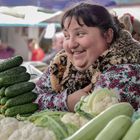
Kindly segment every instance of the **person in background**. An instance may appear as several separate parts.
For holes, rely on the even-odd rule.
[[[6,59],[14,56],[15,50],[6,44],[4,43],[0,40],[0,59]]]
[[[36,101],[39,105],[40,110],[46,109],[66,111],[73,111],[76,104],[81,98],[83,96],[87,96],[95,90],[101,88],[108,88],[114,90],[118,95],[118,102],[129,102],[134,108],[136,111],[140,106],[140,43],[134,40],[129,32],[123,29],[118,19],[109,13],[105,7],[88,3],[80,3],[75,6],[65,11],[62,17],[61,24],[64,35],[63,50],[56,54],[53,60],[50,64],[48,68],[36,83],[35,91],[38,96]]]
[[[29,60],[32,61],[42,61],[45,56],[45,52],[43,50],[39,45],[36,39],[29,39],[27,43],[28,48],[30,52],[29,56]]]
[[[135,40],[140,41],[140,21],[135,17],[129,13],[126,13],[124,14],[119,18],[120,22],[124,25],[124,29],[125,29],[130,32],[132,36]]]
[[[51,61],[59,51],[63,49],[63,44],[64,36],[62,32],[58,32],[60,33],[56,33],[52,39],[52,47],[48,53],[46,55],[43,60],[43,62],[49,65]]]

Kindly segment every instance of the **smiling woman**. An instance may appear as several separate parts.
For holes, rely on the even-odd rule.
[[[64,35],[64,41],[63,46],[64,50],[60,51],[55,57],[52,61],[48,69],[41,77],[37,82],[35,91],[38,95],[36,102],[38,102],[41,110],[46,108],[54,110],[73,111],[75,104],[79,101],[82,96],[87,96],[89,93],[98,88],[105,87],[116,90],[118,94],[118,101],[125,101],[131,103],[136,110],[139,107],[140,103],[137,99],[140,95],[140,76],[139,78],[140,73],[139,69],[140,65],[140,44],[131,38],[130,33],[125,30],[123,30],[117,18],[110,14],[106,8],[99,5],[95,5],[87,3],[79,3],[79,4],[71,8],[64,12],[61,23]],[[128,87],[127,90],[122,87]]]

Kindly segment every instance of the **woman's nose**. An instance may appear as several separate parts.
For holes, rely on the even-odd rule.
[[[77,48],[78,44],[79,43],[75,40],[77,39],[71,38],[69,41],[69,48],[73,49]]]

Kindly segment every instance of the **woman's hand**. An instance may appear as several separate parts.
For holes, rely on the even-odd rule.
[[[76,104],[80,99],[82,96],[87,96],[89,93],[92,87],[92,84],[91,84],[87,86],[86,87],[75,92],[69,95],[68,94],[67,105],[69,109],[69,111],[74,112],[74,108]]]

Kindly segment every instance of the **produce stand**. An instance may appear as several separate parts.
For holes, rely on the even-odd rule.
[[[2,60],[0,60],[0,140],[140,140],[140,111],[134,111],[133,107],[128,103],[118,103],[115,98],[115,94],[107,89],[102,89],[97,92],[102,94],[97,94],[94,92],[86,97],[81,98],[81,100],[76,104],[75,109],[75,113],[58,111],[50,110],[44,110],[42,111],[38,110],[38,104],[34,103],[37,96],[34,92],[35,83],[38,79],[43,73],[43,71],[47,69],[47,65],[41,62],[23,62],[23,58],[19,57],[15,59],[5,62]],[[61,0],[61,4],[57,5],[58,6],[54,5],[54,1],[46,0],[46,2],[42,1],[32,0],[16,1],[11,0],[11,7],[15,4],[19,5],[24,2],[32,4],[33,6],[23,7],[19,7],[26,9],[18,11],[18,7],[13,8],[1,7],[0,10],[0,26],[5,26],[6,28],[10,26],[21,27],[33,26],[44,27],[49,23],[56,22],[60,22],[61,11],[54,13],[49,12],[39,8],[35,6],[44,6],[46,8],[49,4],[49,8],[53,9],[53,7],[61,10],[65,7],[67,7],[66,3],[72,1],[66,0]],[[130,9],[123,10],[125,12],[133,10],[134,14],[140,17],[135,6],[134,9],[131,6]],[[121,9],[113,8],[119,16],[123,13]],[[2,0],[1,5],[5,3],[5,7],[8,5],[6,1]],[[103,5],[107,5],[106,3],[111,0],[105,0]],[[119,3],[123,2],[120,0],[116,0]],[[129,3],[134,1],[127,0]],[[20,52],[22,47],[20,44]],[[137,8],[139,9],[139,5]]]
[[[83,96],[80,101],[76,104],[75,109],[75,113],[69,112],[65,112],[53,110],[47,110],[47,109],[40,111],[39,108],[38,103],[36,103],[37,95],[34,91],[35,85],[36,80],[42,75],[42,71],[38,69],[41,66],[47,68],[47,66],[40,62],[23,62],[23,58],[20,56],[16,56],[12,58],[0,61],[0,140],[140,140],[140,132],[139,134],[140,126],[140,112],[138,111],[136,112],[130,104],[126,102],[119,103],[117,97],[116,93],[106,88],[99,89],[93,92],[85,97]]]

